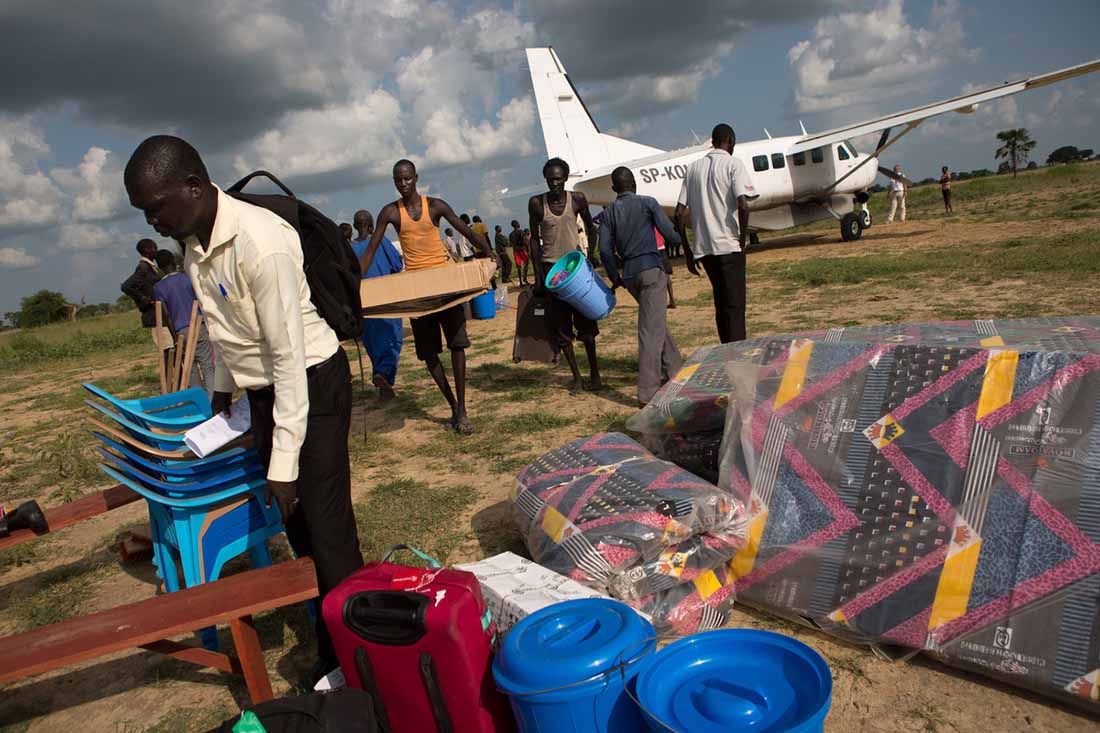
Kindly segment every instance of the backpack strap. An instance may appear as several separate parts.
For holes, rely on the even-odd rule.
[[[289,188],[282,183],[274,174],[264,170],[259,170],[249,174],[235,183],[226,190],[227,193],[234,192],[241,192],[245,186],[254,178],[259,177],[266,177],[282,190],[289,198],[296,198]]]

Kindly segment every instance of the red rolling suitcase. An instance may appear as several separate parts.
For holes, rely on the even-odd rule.
[[[390,549],[380,562],[370,562],[327,594],[323,603],[323,616],[349,686],[363,689],[373,696],[382,733],[504,733],[515,729],[508,703],[495,686],[491,671],[492,643],[495,632],[475,576],[469,572],[441,568],[436,561],[407,546],[398,545]],[[434,566],[427,569],[391,563],[388,558],[398,549],[410,550]]]

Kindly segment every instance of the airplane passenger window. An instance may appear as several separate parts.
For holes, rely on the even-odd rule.
[[[822,148],[816,148],[811,151],[811,159],[813,163],[822,163],[824,159],[823,151]]]
[[[794,166],[800,166],[805,165],[806,161],[805,152],[797,152],[792,156]]]
[[[780,169],[785,167],[785,159],[783,153],[773,153],[771,156],[772,167],[776,169]]]
[[[848,160],[851,158],[843,145],[838,145],[837,148],[840,160]]]
[[[754,171],[759,172],[765,171],[769,169],[768,161],[768,157],[764,155],[753,156],[753,161]]]
[[[852,143],[848,141],[844,141],[844,145],[847,147],[853,158],[858,158],[858,153]]]

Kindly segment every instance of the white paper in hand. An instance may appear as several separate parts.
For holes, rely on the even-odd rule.
[[[184,443],[199,458],[205,457],[247,432],[251,428],[250,410],[247,393],[231,405],[231,417],[222,412],[188,431],[184,435]]]

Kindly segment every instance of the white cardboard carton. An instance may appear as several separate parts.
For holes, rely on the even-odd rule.
[[[521,619],[542,608],[559,602],[581,598],[602,597],[602,594],[528,560],[510,552],[505,552],[478,562],[456,565],[457,569],[471,572],[478,578],[485,601],[502,634]]]

